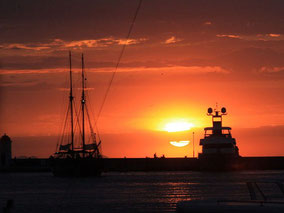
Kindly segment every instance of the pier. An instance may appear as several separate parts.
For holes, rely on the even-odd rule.
[[[143,172],[160,171],[199,171],[199,158],[103,158],[104,168],[104,172],[138,172],[145,171]],[[284,156],[276,156],[274,157],[240,157],[238,163],[239,167],[237,168],[240,170],[284,170]],[[11,166],[1,171],[12,172],[47,172],[51,171],[49,159],[43,158],[39,159],[35,158],[31,159],[12,159]]]

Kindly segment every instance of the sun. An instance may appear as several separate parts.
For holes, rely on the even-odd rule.
[[[183,147],[189,144],[191,142],[189,141],[170,141],[170,144],[177,147]]]
[[[195,126],[191,123],[184,121],[173,121],[175,122],[170,122],[166,124],[165,125],[163,129],[164,131],[171,132],[176,132],[189,130],[193,127]]]

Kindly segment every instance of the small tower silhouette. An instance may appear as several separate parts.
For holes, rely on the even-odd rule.
[[[1,137],[0,142],[0,168],[8,168],[10,166],[11,162],[11,145],[12,141],[11,141],[10,137],[5,134]]]

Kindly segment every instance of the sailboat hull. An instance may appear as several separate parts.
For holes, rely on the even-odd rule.
[[[52,167],[52,171],[54,175],[54,176],[63,177],[83,177],[96,176],[100,176],[103,170],[103,163],[102,159],[87,158],[75,159],[69,158],[71,159],[65,158],[57,158],[53,159],[51,163]]]

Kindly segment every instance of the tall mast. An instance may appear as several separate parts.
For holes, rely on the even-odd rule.
[[[72,79],[72,68],[71,55],[71,51],[69,51],[69,57],[70,73],[70,93],[69,97],[70,105],[71,121],[71,148],[72,154],[73,156],[74,146],[74,131],[73,114],[73,102],[74,96],[73,98]]]
[[[82,112],[82,137],[83,153],[83,157],[85,154],[85,122],[84,118],[85,110],[85,101],[86,103],[85,96],[85,84],[84,67],[84,56],[82,52],[82,96],[81,100]]]

